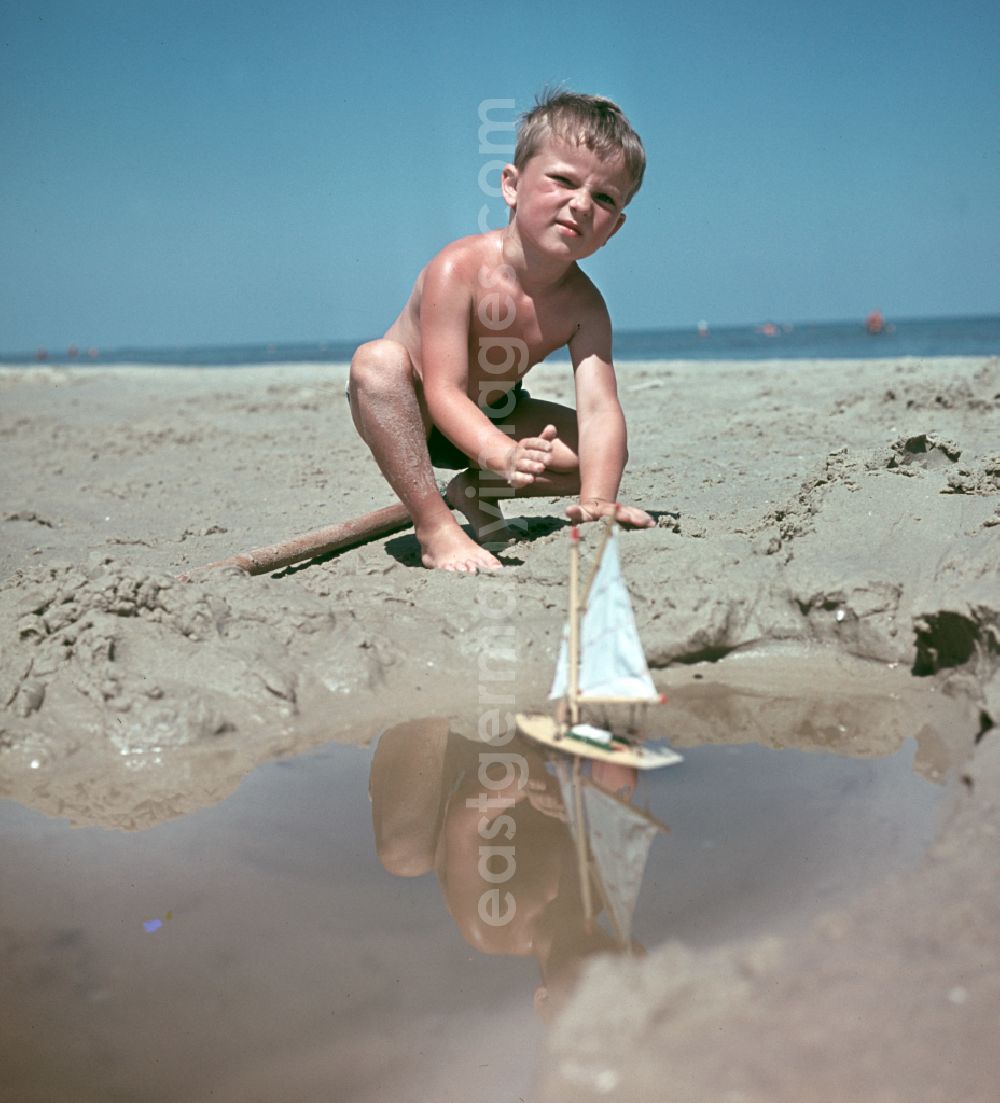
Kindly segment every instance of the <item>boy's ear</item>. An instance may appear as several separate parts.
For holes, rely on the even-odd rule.
[[[509,163],[504,166],[501,175],[501,190],[502,196],[507,205],[513,209],[516,205],[516,198],[518,181],[519,177],[518,170],[515,165]]]
[[[620,230],[627,220],[627,216],[625,212],[621,212],[619,215],[618,220],[614,228],[609,235],[608,240],[616,234]]]

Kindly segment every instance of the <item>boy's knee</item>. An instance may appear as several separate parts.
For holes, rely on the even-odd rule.
[[[350,381],[352,386],[366,390],[380,390],[393,389],[403,380],[412,380],[412,367],[409,355],[405,347],[397,342],[385,339],[381,339],[361,345],[356,351],[350,365]]]
[[[382,841],[377,847],[377,853],[383,867],[387,872],[400,877],[416,877],[424,875],[434,868],[434,843],[423,846],[419,841],[408,841],[403,838],[388,842]]]

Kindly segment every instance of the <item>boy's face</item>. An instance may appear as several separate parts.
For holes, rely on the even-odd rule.
[[[593,255],[625,222],[623,207],[632,184],[621,157],[605,160],[585,146],[550,137],[536,154],[520,170],[508,164],[503,171],[502,188],[505,200],[514,211],[514,220],[521,235],[543,250],[573,261]]]

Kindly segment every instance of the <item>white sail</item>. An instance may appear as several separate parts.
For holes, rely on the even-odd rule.
[[[592,784],[584,784],[582,793],[587,817],[590,848],[613,925],[622,943],[626,945],[631,942],[632,922],[652,840],[662,828],[655,820]]]
[[[612,526],[597,573],[592,585],[582,620],[580,639],[580,666],[578,687],[579,699],[615,697],[653,701],[660,699],[648,669],[635,625],[631,602],[621,573],[618,549],[618,527]],[[568,680],[568,625],[564,633],[549,698],[556,699],[566,695]]]
[[[563,631],[552,685],[550,689],[549,700],[555,700],[565,696],[568,686],[568,624]]]

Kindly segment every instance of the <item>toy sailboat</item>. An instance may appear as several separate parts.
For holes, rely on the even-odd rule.
[[[525,736],[548,747],[579,756],[644,769],[670,765],[683,759],[669,747],[648,745],[582,720],[583,711],[598,706],[642,706],[663,701],[652,681],[636,629],[629,595],[621,573],[618,549],[618,527],[611,518],[606,523],[604,537],[582,596],[579,592],[579,534],[575,525],[571,530],[569,613],[549,699],[559,702],[555,716],[517,714],[517,727]]]
[[[567,820],[576,848],[585,921],[589,927],[600,908],[595,906],[591,891],[595,888],[615,941],[624,949],[630,949],[632,942],[632,923],[651,845],[657,835],[669,831],[668,827],[650,813],[603,789],[581,774],[578,759],[571,770],[564,761],[557,762],[556,769]]]

